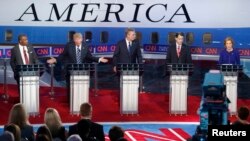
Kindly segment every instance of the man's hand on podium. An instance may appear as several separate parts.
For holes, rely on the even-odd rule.
[[[103,57],[101,57],[100,60],[100,62],[105,63],[109,62],[108,61],[108,59],[106,59]]]
[[[47,60],[48,65],[49,64],[53,64],[56,63],[56,59],[52,57],[51,58]]]

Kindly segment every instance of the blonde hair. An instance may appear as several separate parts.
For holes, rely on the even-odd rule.
[[[234,44],[234,41],[232,37],[226,37],[224,40],[224,44],[225,46],[227,41],[231,41],[232,44]]]
[[[47,108],[45,112],[44,121],[47,126],[50,130],[52,134],[58,130],[62,125],[61,119],[59,114],[57,110],[53,108]],[[50,122],[48,122],[52,120],[56,122],[52,124]]]
[[[76,38],[83,38],[83,35],[80,33],[75,33],[73,36],[74,40]]]
[[[23,104],[19,103],[17,104],[15,104],[12,108],[9,115],[8,124],[16,124],[21,129],[25,126],[29,124],[28,120],[28,116],[24,107]]]

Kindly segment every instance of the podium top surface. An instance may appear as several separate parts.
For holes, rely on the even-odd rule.
[[[218,69],[219,67],[220,71],[225,72],[239,72],[243,70],[243,65],[239,65],[227,64],[221,64],[223,65],[218,65]]]
[[[117,70],[120,71],[143,71],[143,64],[133,63],[127,63],[125,64],[117,64]]]
[[[192,71],[194,67],[194,65],[192,64],[183,64],[175,63],[173,64],[166,64],[167,70],[170,71]]]
[[[16,68],[17,71],[39,71],[44,70],[45,66],[42,64],[35,64],[31,65],[17,65]]]
[[[75,70],[83,70],[94,71],[95,69],[95,64],[91,63],[84,63],[80,64],[67,64],[67,69],[68,71]]]

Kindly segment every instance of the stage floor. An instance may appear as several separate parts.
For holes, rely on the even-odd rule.
[[[106,135],[111,126],[116,125],[123,127],[126,131],[126,137],[130,140],[143,140],[147,141],[156,140],[167,140],[171,139],[176,140],[184,140],[191,137],[195,132],[196,127],[199,123],[199,116],[197,113],[200,103],[201,97],[199,96],[188,94],[188,113],[185,115],[170,115],[168,110],[169,108],[169,95],[166,93],[139,93],[139,115],[120,115],[119,94],[119,90],[114,90],[100,89],[95,96],[94,90],[90,90],[90,102],[93,106],[93,121],[103,124]],[[68,130],[68,126],[76,122],[81,118],[77,115],[71,115],[69,109],[69,104],[67,103],[66,90],[62,87],[55,88],[55,94],[54,99],[49,95],[50,87],[41,87],[40,92],[40,114],[36,116],[29,116],[30,123],[35,126],[35,131],[42,123],[43,125],[44,118],[43,114],[48,106],[58,110],[64,125]],[[0,102],[0,113],[0,132],[2,132],[3,125],[7,124],[10,109],[14,104],[19,102],[19,97],[16,90],[17,90],[16,85],[8,85],[9,98],[7,103],[2,100]],[[238,102],[238,106],[245,105],[250,107],[250,99],[243,99],[239,98]],[[237,117],[233,116],[229,118],[232,122]]]

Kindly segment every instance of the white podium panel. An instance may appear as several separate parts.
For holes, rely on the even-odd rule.
[[[237,111],[237,89],[238,77],[237,75],[233,76],[226,76],[225,74],[224,79],[224,83],[226,86],[226,94],[231,103],[229,103],[229,111],[231,115],[236,115]]]
[[[139,84],[139,75],[137,74],[138,75],[134,74],[136,75],[121,75],[120,86],[120,94],[121,92],[120,98],[121,110],[121,114],[138,114],[138,102]]]
[[[170,114],[186,114],[187,112],[187,97],[188,79],[188,75],[171,75],[170,78],[170,105],[169,110]]]
[[[80,108],[80,106],[82,103],[89,102],[89,91],[90,83],[89,85],[90,78],[89,74],[85,74],[87,75],[71,75],[70,78],[70,112],[73,114],[79,114]]]
[[[31,115],[35,115],[39,114],[39,76],[21,76],[20,78],[19,76],[20,88],[20,101],[24,106],[25,110],[26,108],[27,113]]]

